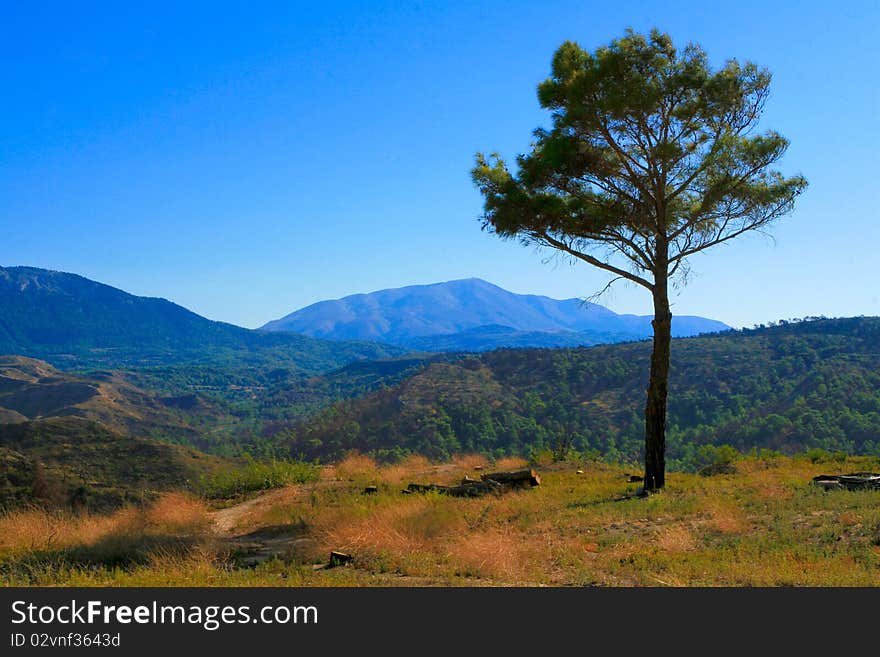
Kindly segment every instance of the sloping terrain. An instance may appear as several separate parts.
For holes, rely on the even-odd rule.
[[[95,509],[115,507],[126,502],[139,502],[150,498],[160,491],[196,487],[201,478],[221,467],[222,460],[185,447],[119,433],[100,423],[76,417],[60,417],[0,426],[0,507],[26,502],[33,502]]]
[[[56,504],[74,503],[94,507],[113,505],[151,495],[157,491],[187,487],[220,464],[220,460],[187,448],[169,444],[168,440],[194,443],[205,428],[225,421],[224,416],[202,399],[195,402],[203,406],[199,415],[173,407],[178,398],[162,398],[140,389],[107,372],[90,378],[60,372],[45,362],[22,357],[0,356],[0,506],[21,501],[33,500]]]
[[[17,356],[0,356],[0,436],[3,425],[54,418],[76,418],[100,423],[116,432],[173,439],[182,442],[195,439],[198,432],[193,426],[194,415],[198,415],[202,425],[209,420],[223,421],[222,412],[204,399],[193,396],[187,409],[182,409],[186,399],[179,397],[161,397],[130,384],[125,378],[112,372],[95,372],[88,376],[62,372],[43,361]]]
[[[164,299],[139,297],[77,275],[27,267],[0,268],[0,354],[17,354],[43,359],[63,367],[114,367],[200,361],[242,367],[266,366],[315,373],[331,370],[361,358],[379,358],[404,353],[401,348],[365,343],[342,344],[289,333],[267,333],[209,320]]]
[[[413,452],[440,459],[464,450],[500,455],[569,448],[600,453],[609,458],[639,461],[643,440],[643,408],[651,344],[646,342],[577,349],[535,350],[501,350],[428,364],[396,385],[332,406],[285,436],[293,453],[332,458],[354,449],[390,460]],[[870,454],[880,453],[880,318],[812,321],[673,341],[667,449],[674,464],[692,463],[703,445],[729,444],[743,450],[766,448],[792,453],[811,448]]]

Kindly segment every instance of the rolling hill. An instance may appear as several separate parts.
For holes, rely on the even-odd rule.
[[[341,299],[316,303],[263,326],[266,331],[291,331],[319,338],[338,340],[372,340],[425,351],[482,351],[502,347],[550,347],[588,345],[644,339],[652,334],[651,318],[646,316],[619,315],[601,306],[576,299],[558,300],[543,296],[514,294],[483,280],[473,278],[429,285],[412,286],[349,296]],[[673,319],[673,335],[681,336],[728,330],[728,325],[701,317],[681,316]]]
[[[0,506],[33,499],[56,503],[74,502],[91,507],[113,506],[138,499],[157,491],[184,487],[220,465],[222,460],[170,442],[197,444],[201,434],[231,420],[203,398],[160,397],[136,387],[114,373],[99,372],[87,377],[61,372],[45,362],[22,357],[0,356]]]
[[[196,487],[201,478],[225,466],[224,460],[187,447],[120,433],[98,422],[71,416],[52,418],[0,426],[0,508],[35,502],[52,506],[63,505],[93,509],[112,508],[128,502],[141,502],[161,491]]]
[[[404,352],[399,348],[368,343],[338,343],[290,333],[267,333],[209,320],[164,299],[139,297],[77,275],[27,267],[0,268],[0,354],[14,354],[43,359],[61,367],[117,367],[125,365],[165,365],[176,362],[200,361],[247,367],[269,365],[312,373],[333,370],[357,359],[393,356]]]
[[[0,439],[6,425],[57,418],[74,418],[99,423],[116,432],[183,442],[195,442],[200,431],[225,420],[223,411],[209,400],[199,396],[161,396],[133,385],[122,375],[109,371],[96,371],[86,376],[59,371],[47,362],[16,356],[0,356]],[[199,421],[200,429],[193,428],[197,417]]]
[[[616,460],[640,461],[643,438],[643,408],[651,344],[643,342],[570,349],[504,350],[424,362],[400,382],[332,406],[277,440],[287,440],[290,452],[331,459],[355,449],[389,461],[414,452],[441,459],[457,452],[476,451],[499,456],[570,447]],[[673,464],[691,465],[702,446],[728,444],[744,451],[761,448],[793,453],[812,448],[880,455],[880,318],[855,318],[789,323],[779,326],[674,340],[669,405],[668,452]]]

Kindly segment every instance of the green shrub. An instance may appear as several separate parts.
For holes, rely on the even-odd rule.
[[[213,499],[227,499],[262,490],[277,488],[290,484],[314,481],[318,478],[319,469],[317,465],[300,461],[275,460],[267,461],[257,461],[250,459],[243,467],[222,471],[203,481],[201,493],[206,497]]]
[[[741,457],[740,452],[730,445],[715,445],[701,445],[692,452],[681,463],[682,469],[707,476],[719,474],[732,474],[737,472],[734,462]]]

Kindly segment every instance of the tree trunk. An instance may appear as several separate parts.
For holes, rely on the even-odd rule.
[[[665,484],[665,438],[669,369],[670,360],[672,315],[670,310],[666,277],[656,276],[653,295],[655,314],[652,324],[654,331],[653,346],[645,412],[645,466],[644,489],[647,493],[661,490]]]

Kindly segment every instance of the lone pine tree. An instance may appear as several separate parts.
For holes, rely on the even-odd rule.
[[[670,284],[686,280],[687,257],[751,231],[759,230],[793,209],[795,200],[808,186],[803,176],[786,177],[771,168],[784,154],[789,142],[776,132],[755,132],[769,92],[770,72],[754,64],[729,60],[721,69],[713,70],[703,49],[694,43],[677,50],[669,36],[656,30],[645,36],[629,30],[625,36],[589,53],[573,42],[565,42],[553,56],[551,76],[537,87],[540,104],[552,112],[552,128],[535,130],[531,152],[518,156],[513,173],[498,154],[487,157],[478,152],[472,176],[484,197],[483,227],[503,238],[519,238],[526,244],[547,247],[614,274],[610,284],[622,278],[650,290],[654,302],[653,345],[645,411],[645,491],[657,491],[665,485],[665,431],[671,339]]]

